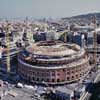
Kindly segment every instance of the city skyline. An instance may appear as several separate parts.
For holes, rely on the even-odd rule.
[[[1,11],[0,17],[14,18],[15,17],[27,17],[25,16],[36,18],[42,18],[46,17],[48,18],[50,17],[55,18],[59,18],[73,16],[83,14],[97,12],[99,12],[100,8],[99,4],[100,2],[100,0],[77,0],[77,2],[74,1],[76,0],[58,0],[60,1],[56,0],[41,0],[43,1],[37,0],[0,0],[0,13]]]

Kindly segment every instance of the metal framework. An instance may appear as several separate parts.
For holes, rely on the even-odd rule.
[[[94,27],[93,40],[93,48],[94,52],[93,57],[94,64],[94,68],[97,69],[97,31],[96,33],[97,23],[96,17],[95,15],[92,19],[92,24],[93,22]]]
[[[10,72],[10,43],[9,30],[9,25],[7,20],[6,23],[7,24],[5,28],[6,36],[5,35],[6,40],[7,50],[7,60],[6,58],[7,62],[6,65],[7,63],[7,72]]]

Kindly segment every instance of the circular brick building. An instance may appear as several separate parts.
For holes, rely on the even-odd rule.
[[[44,41],[35,43],[31,46],[29,46],[19,54],[18,59],[18,74],[23,78],[28,81],[34,82],[37,83],[54,84],[63,84],[71,82],[76,81],[83,77],[89,72],[91,68],[89,65],[89,58],[86,54],[85,50],[84,49],[79,47],[78,45],[74,44],[67,44],[60,41]]]

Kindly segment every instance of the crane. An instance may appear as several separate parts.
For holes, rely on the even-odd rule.
[[[97,23],[96,17],[95,15],[92,19],[92,22],[94,27],[93,40],[93,51],[94,51],[93,55],[94,67],[95,71],[97,68],[97,31],[96,33]]]
[[[7,71],[9,74],[10,70],[10,43],[9,30],[9,25],[7,20],[6,19],[6,24],[7,24],[5,28],[6,36],[5,36],[7,48],[6,52],[7,50],[7,57],[6,61],[7,67]]]

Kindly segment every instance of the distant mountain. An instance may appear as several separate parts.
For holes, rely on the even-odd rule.
[[[81,25],[89,24],[88,25],[92,22],[91,21],[92,17],[95,16],[97,17],[97,21],[99,25],[100,23],[100,13],[91,13],[87,14],[80,15],[69,17],[68,17],[60,19],[64,22],[67,22],[71,24],[76,24],[74,23]]]
[[[82,18],[91,19],[92,16],[96,16],[99,20],[100,18],[100,13],[90,13],[88,14],[80,15],[69,17],[71,18],[65,17],[67,18],[62,18],[62,20],[67,19],[75,19],[73,18],[77,19]]]
[[[72,18],[85,18],[89,19],[94,16],[97,16],[95,17],[100,18],[100,13],[88,13],[90,14],[79,15],[71,17]]]

